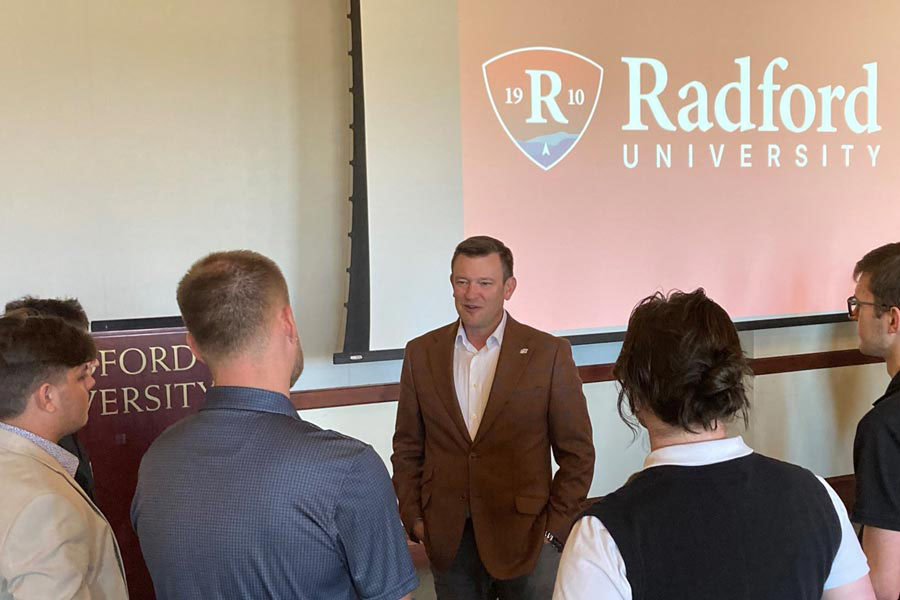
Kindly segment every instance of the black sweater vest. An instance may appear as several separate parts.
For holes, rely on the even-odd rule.
[[[700,467],[656,466],[638,473],[623,487],[594,504],[585,514],[599,518],[610,532],[623,557],[634,600],[819,600],[841,541],[841,525],[827,491],[811,472],[755,453],[745,457]]]

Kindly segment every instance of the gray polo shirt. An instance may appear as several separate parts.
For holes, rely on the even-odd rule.
[[[369,445],[335,432],[323,430],[299,418],[289,399],[281,394],[251,388],[212,387],[200,412],[173,425],[154,442],[142,460],[131,516],[159,600],[275,598],[338,600],[395,600],[414,590],[418,584],[398,514],[395,495],[384,463]]]

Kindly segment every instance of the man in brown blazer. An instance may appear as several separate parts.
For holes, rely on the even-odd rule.
[[[550,599],[560,551],[592,481],[594,458],[592,431],[582,387],[567,341],[516,322],[503,308],[516,289],[511,252],[500,240],[480,235],[459,243],[451,260],[451,283],[459,320],[408,342],[404,359],[392,460],[401,517],[410,538],[425,545],[434,576],[437,599]],[[551,450],[560,470],[551,474]]]

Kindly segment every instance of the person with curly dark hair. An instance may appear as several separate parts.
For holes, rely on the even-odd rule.
[[[736,329],[726,312],[700,289],[689,293],[655,294],[641,301],[631,314],[622,349],[613,372],[620,387],[618,412],[635,432],[638,424],[648,431],[651,452],[640,471],[618,490],[599,500],[576,522],[563,553],[554,594],[555,600],[605,599],[648,600],[679,598],[718,600],[764,600],[874,599],[866,561],[841,501],[824,480],[805,469],[755,453],[739,436],[729,438],[725,426],[737,418],[748,420],[749,405],[745,381],[750,372]]]

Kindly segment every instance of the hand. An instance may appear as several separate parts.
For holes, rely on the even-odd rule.
[[[413,526],[413,534],[415,537],[417,543],[424,543],[425,531],[424,521],[420,519],[415,522]]]

